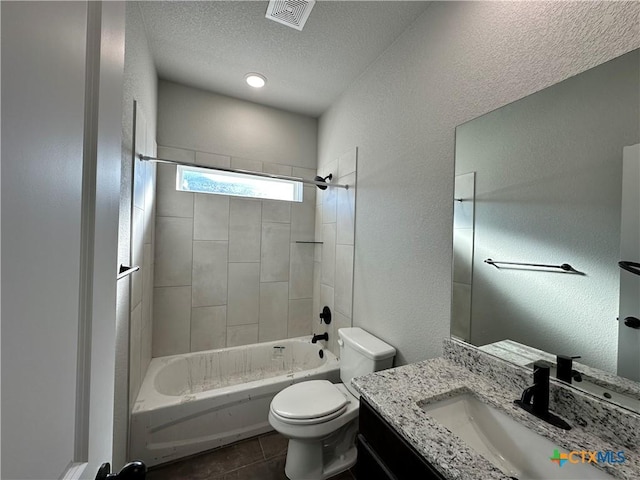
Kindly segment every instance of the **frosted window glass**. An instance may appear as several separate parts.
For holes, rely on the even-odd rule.
[[[216,171],[208,169],[181,165],[177,167],[176,189],[180,191],[226,195],[264,199],[280,200],[296,202],[303,202],[303,187],[302,182],[291,180],[275,179],[234,172]]]

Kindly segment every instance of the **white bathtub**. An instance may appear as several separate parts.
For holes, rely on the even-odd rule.
[[[156,358],[152,359],[142,384],[132,413],[130,437],[130,458],[143,460],[149,467],[230,443],[272,430],[268,422],[269,405],[275,394],[291,384],[310,379],[327,379],[333,382],[339,382],[338,360],[331,352],[322,349],[321,344],[312,344],[310,336],[272,342]],[[323,350],[323,359],[318,353]]]

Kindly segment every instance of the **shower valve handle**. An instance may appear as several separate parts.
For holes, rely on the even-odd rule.
[[[324,306],[322,311],[319,315],[321,324],[324,321],[327,325],[331,323],[332,316],[330,308],[328,306]]]

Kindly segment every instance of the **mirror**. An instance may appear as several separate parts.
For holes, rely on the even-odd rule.
[[[619,326],[618,318],[622,274],[619,267],[623,161],[623,148],[640,143],[640,49],[631,52],[459,126],[456,130],[454,217],[454,248],[451,335],[479,347],[498,353],[495,343],[508,340],[522,357],[528,346],[551,354],[580,355],[580,364],[600,370],[603,378],[627,371],[633,381],[636,368],[626,370],[618,365],[619,333],[623,337],[621,357],[640,366],[640,330]],[[631,390],[636,383],[621,379]],[[635,285],[635,304],[640,289]]]

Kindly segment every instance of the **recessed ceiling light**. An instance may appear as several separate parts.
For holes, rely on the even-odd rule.
[[[247,73],[249,74],[245,75],[245,79],[248,85],[254,88],[263,88],[266,83],[266,77],[260,74],[256,73]]]

